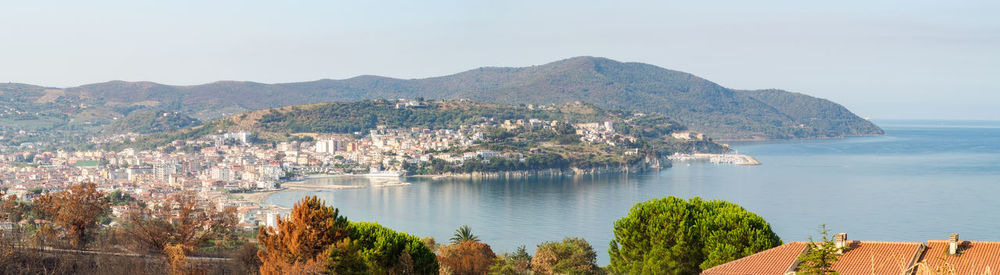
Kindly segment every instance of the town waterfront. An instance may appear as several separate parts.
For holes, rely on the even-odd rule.
[[[886,136],[732,144],[740,153],[755,157],[763,165],[749,166],[675,163],[674,167],[656,173],[569,178],[492,179],[488,180],[405,178],[406,186],[382,182],[371,183],[367,178],[312,178],[309,183],[329,185],[361,185],[367,188],[307,190],[290,190],[276,193],[265,199],[267,203],[289,207],[304,196],[317,195],[340,209],[342,214],[355,221],[375,221],[394,229],[421,236],[431,236],[444,243],[457,227],[467,223],[481,239],[499,252],[512,251],[519,245],[526,245],[531,252],[538,243],[574,236],[585,237],[597,249],[599,265],[608,264],[607,248],[612,235],[613,222],[625,215],[633,204],[650,199],[671,196],[726,200],[739,204],[764,217],[784,241],[803,240],[816,233],[816,226],[825,223],[835,232],[848,232],[849,239],[920,241],[947,238],[948,233],[960,233],[963,239],[995,240],[1000,234],[1000,150],[1000,122],[938,121],[875,121],[888,132]]]

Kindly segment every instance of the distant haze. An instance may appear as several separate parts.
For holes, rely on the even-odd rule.
[[[72,1],[56,3],[4,1],[0,8],[0,81],[64,87],[111,80],[148,81],[185,85],[199,84],[221,80],[241,80],[274,83],[346,78],[366,74],[405,78],[419,78],[451,74],[482,66],[528,66],[579,55],[602,56],[618,60],[644,62],[705,77],[733,89],[779,88],[833,100],[864,117],[883,118],[1000,120],[1000,19],[1000,1],[693,1],[686,3],[667,1],[604,1],[589,3],[578,1],[370,1]]]

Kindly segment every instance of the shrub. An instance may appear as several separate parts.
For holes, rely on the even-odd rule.
[[[445,268],[455,275],[475,275],[487,273],[496,260],[496,256],[489,245],[475,241],[465,241],[460,243],[444,246],[440,248],[437,257],[441,267]]]
[[[588,242],[581,238],[570,238],[568,237],[560,242],[546,242],[539,245],[534,256],[531,260],[531,266],[534,272],[538,274],[601,274],[602,270],[596,265],[596,253]]]

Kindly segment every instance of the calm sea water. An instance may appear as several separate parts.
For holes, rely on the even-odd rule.
[[[886,136],[822,140],[732,144],[739,152],[757,157],[764,165],[751,167],[681,163],[657,173],[623,176],[489,180],[447,180],[405,179],[410,185],[398,187],[373,187],[361,189],[281,192],[268,197],[267,202],[289,207],[305,195],[317,195],[340,209],[342,214],[355,221],[374,221],[397,230],[446,242],[456,227],[466,224],[497,252],[511,251],[524,244],[531,250],[539,243],[574,236],[586,238],[598,252],[601,266],[609,263],[607,252],[614,221],[624,216],[633,204],[650,199],[671,196],[727,200],[741,205],[765,218],[784,241],[804,240],[815,235],[817,226],[824,223],[835,232],[848,232],[849,239],[917,241],[946,238],[951,233],[960,233],[962,239],[1000,240],[1000,122],[932,121],[877,121],[887,132]],[[367,179],[328,178],[311,180],[317,184],[368,185]]]

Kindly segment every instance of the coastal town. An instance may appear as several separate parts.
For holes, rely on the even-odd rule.
[[[409,169],[434,162],[458,165],[471,160],[487,163],[499,159],[512,162],[526,162],[525,153],[472,148],[487,141],[495,131],[554,131],[560,127],[570,127],[580,143],[624,148],[637,138],[616,131],[614,122],[570,123],[535,119],[503,120],[485,119],[482,123],[461,126],[456,129],[398,128],[379,126],[365,133],[341,134],[316,134],[297,136],[288,141],[276,142],[259,141],[251,132],[228,132],[211,134],[191,139],[175,140],[157,150],[141,150],[126,148],[121,150],[47,151],[21,147],[16,151],[5,151],[0,162],[0,188],[22,200],[30,200],[46,192],[57,192],[77,183],[94,183],[103,192],[122,191],[142,201],[160,201],[177,192],[194,190],[201,200],[212,202],[220,209],[236,207],[240,226],[249,230],[261,225],[273,225],[275,214],[283,210],[264,203],[267,194],[289,188],[309,188],[303,181],[313,176],[340,176],[398,178],[407,174]],[[122,134],[117,136],[92,138],[94,144],[112,144],[136,139],[137,134]],[[122,215],[133,205],[113,206],[113,215]],[[705,139],[704,135],[685,133],[683,137],[677,134],[676,139]],[[406,108],[407,101],[401,101],[399,108]],[[630,149],[623,152],[635,154],[639,151]]]

